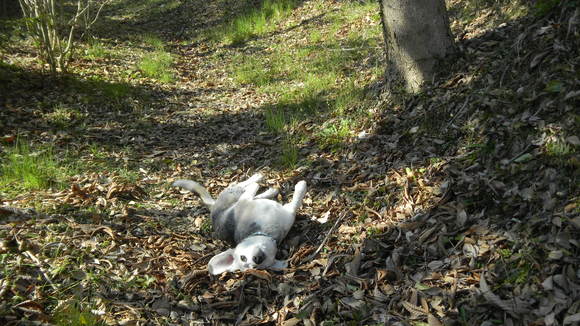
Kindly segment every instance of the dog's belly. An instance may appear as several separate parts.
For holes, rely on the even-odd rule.
[[[224,210],[214,211],[211,216],[215,237],[219,239],[227,242],[235,246],[241,241],[251,235],[257,233],[263,233],[268,235],[275,239],[278,243],[284,239],[294,222],[294,215],[290,214],[282,205],[274,201],[265,199],[259,199],[248,201],[239,201],[235,205]]]
[[[294,216],[287,211],[279,203],[269,200],[262,199],[246,202],[239,202],[235,208],[235,221],[236,225],[235,234],[235,242],[237,243],[247,237],[258,232],[267,234],[273,238],[278,242],[282,241],[290,229],[294,221]]]

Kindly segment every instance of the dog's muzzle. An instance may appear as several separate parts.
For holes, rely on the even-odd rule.
[[[264,260],[265,258],[265,254],[261,249],[258,254],[253,257],[253,260],[256,265],[260,265]]]

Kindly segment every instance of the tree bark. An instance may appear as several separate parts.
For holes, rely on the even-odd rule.
[[[398,89],[402,88],[414,93],[420,91],[425,84],[431,82],[435,76],[435,67],[437,60],[455,52],[455,47],[449,26],[449,22],[444,0],[380,0],[380,6],[387,61],[386,79],[390,89]]]

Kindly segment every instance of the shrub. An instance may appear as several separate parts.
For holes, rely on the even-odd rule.
[[[87,33],[91,27],[96,21],[104,5],[111,0],[78,0],[74,1],[74,12],[69,12],[65,6],[65,1],[49,0],[19,0],[19,1],[28,30],[36,42],[41,56],[48,64],[53,74],[59,71],[65,72],[70,61],[75,47],[74,37],[76,30],[81,30],[83,34]]]

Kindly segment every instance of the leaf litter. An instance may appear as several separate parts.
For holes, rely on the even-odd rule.
[[[381,83],[368,87],[376,89],[375,117],[362,125],[365,137],[352,138],[336,151],[320,149],[312,141],[300,151],[313,159],[309,165],[290,170],[277,170],[274,159],[280,139],[264,131],[259,108],[270,100],[246,87],[233,86],[219,60],[229,60],[233,50],[201,42],[185,45],[173,41],[171,48],[178,56],[176,85],[161,85],[145,79],[138,80],[147,99],[124,104],[141,117],[108,107],[95,115],[90,102],[80,108],[90,114],[85,122],[92,126],[84,136],[72,129],[64,133],[40,126],[34,111],[20,108],[35,105],[30,96],[61,98],[59,86],[43,85],[41,94],[35,87],[41,80],[35,75],[20,75],[31,86],[14,92],[7,105],[12,115],[0,113],[9,138],[18,131],[38,142],[48,141],[73,147],[85,154],[87,141],[115,149],[108,158],[82,158],[97,166],[108,159],[117,167],[71,177],[69,188],[58,191],[39,191],[3,199],[0,214],[2,277],[0,281],[0,320],[9,325],[24,321],[51,322],[53,312],[77,299],[107,324],[273,323],[282,325],[337,323],[412,325],[469,324],[572,325],[580,321],[578,170],[578,79],[578,9],[563,3],[544,16],[531,16],[490,27],[481,27],[490,10],[467,25],[458,20],[451,25],[469,32],[457,41],[463,52],[441,81],[419,96],[396,96],[381,91]],[[205,267],[212,256],[226,247],[211,238],[206,211],[195,196],[167,188],[170,180],[186,176],[203,182],[213,194],[257,169],[266,173],[268,185],[281,188],[280,200],[285,201],[295,180],[308,179],[309,192],[295,226],[279,252],[291,265],[285,272],[253,271],[210,277]],[[222,9],[191,4],[182,5],[190,16],[215,17],[201,9],[217,12]],[[139,171],[134,179],[125,177],[115,171],[120,167]],[[297,125],[295,132],[317,128],[313,120]],[[309,7],[308,2],[289,19],[299,22]],[[290,39],[304,31],[297,29],[282,37]],[[171,36],[176,27],[170,23],[163,32]],[[112,71],[126,69],[123,63],[106,68]],[[89,95],[81,91],[71,102]]]

